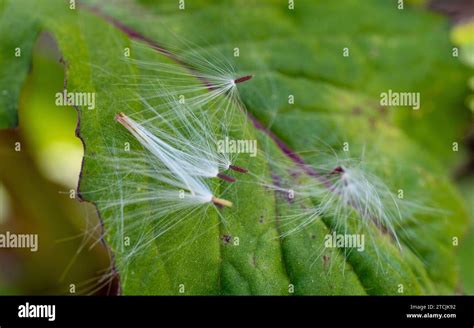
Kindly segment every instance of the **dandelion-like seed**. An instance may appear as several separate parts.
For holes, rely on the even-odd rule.
[[[151,153],[162,163],[167,167],[176,179],[174,180],[166,176],[163,176],[162,182],[178,188],[186,187],[191,196],[182,199],[188,199],[193,203],[207,203],[211,202],[217,205],[232,207],[232,202],[213,196],[208,186],[202,180],[195,177],[198,175],[203,175],[208,177],[219,176],[218,168],[210,162],[206,170],[204,170],[202,165],[196,166],[193,155],[185,153],[175,148],[151,133],[145,128],[124,114],[125,113],[121,113],[116,116],[116,120],[121,124]],[[188,172],[197,172],[197,174],[191,174]],[[221,174],[221,177],[225,176]]]
[[[331,184],[330,191],[333,194],[325,196],[326,204],[322,204],[321,213],[332,212],[337,217],[348,217],[348,210],[353,210],[357,212],[364,226],[372,222],[380,229],[390,234],[400,247],[400,244],[396,232],[395,226],[400,224],[402,220],[400,209],[400,202],[382,180],[366,171],[360,166],[353,163],[348,166],[337,166],[327,175]],[[325,206],[333,206],[332,210]]]
[[[424,209],[420,206],[397,198],[393,191],[388,187],[384,181],[369,169],[365,159],[347,158],[339,158],[334,151],[330,152],[318,152],[318,157],[322,163],[314,166],[304,165],[296,165],[289,163],[274,162],[270,160],[270,165],[278,173],[278,181],[264,181],[259,179],[266,188],[285,195],[289,202],[289,212],[278,218],[283,227],[282,238],[302,230],[312,223],[324,217],[332,218],[334,223],[333,228],[337,230],[348,231],[350,225],[355,222],[355,228],[359,231],[371,231],[370,226],[374,225],[383,233],[389,235],[401,249],[396,229],[402,226],[403,221],[411,218],[414,211]],[[313,205],[308,207],[308,203]]]
[[[153,49],[161,52],[172,61],[158,61],[154,62],[137,59],[127,58],[126,61],[135,65],[141,69],[140,81],[136,84],[141,90],[150,92],[146,99],[154,98],[181,97],[191,109],[202,108],[213,109],[209,115],[218,114],[225,130],[239,130],[241,126],[231,126],[237,112],[241,112],[246,110],[240,98],[237,86],[252,79],[254,75],[237,73],[233,63],[214,48],[202,49],[182,40],[183,46],[179,49],[168,46],[166,52],[161,49]],[[143,49],[143,45],[135,42],[135,47]],[[157,83],[160,87],[156,87]]]

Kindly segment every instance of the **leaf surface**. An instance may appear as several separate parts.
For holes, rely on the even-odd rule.
[[[447,26],[439,17],[412,9],[400,11],[391,2],[347,0],[329,4],[321,1],[298,1],[293,12],[279,1],[252,3],[236,1],[192,1],[184,11],[179,11],[175,2],[89,1],[77,10],[52,2],[43,5],[39,14],[44,27],[53,33],[66,60],[69,91],[96,92],[96,110],[80,109],[80,134],[87,147],[80,188],[84,199],[95,202],[106,223],[107,240],[116,256],[124,294],[291,294],[357,294],[413,294],[452,293],[457,279],[457,268],[452,239],[464,233],[466,214],[461,198],[445,176],[445,165],[454,159],[450,146],[463,125],[465,113],[458,100],[462,98],[465,72],[450,55]],[[121,181],[104,179],[110,169],[101,163],[101,157],[114,155],[103,151],[111,145],[120,146],[131,139],[112,118],[124,108],[131,110],[123,100],[131,98],[128,91],[115,82],[118,75],[140,80],[140,68],[121,60],[124,48],[130,47],[134,57],[164,63],[171,60],[158,52],[153,54],[133,45],[131,39],[147,39],[163,45],[176,45],[176,34],[197,45],[194,50],[206,56],[208,49],[216,50],[234,63],[240,72],[254,75],[254,79],[238,87],[249,113],[259,121],[255,128],[243,113],[236,120],[246,127],[232,136],[237,139],[257,139],[263,151],[253,160],[242,159],[242,164],[258,176],[277,175],[290,180],[289,172],[278,170],[267,163],[268,155],[275,160],[288,161],[288,149],[294,154],[302,153],[305,163],[316,164],[303,152],[320,147],[321,141],[338,151],[346,141],[355,155],[365,151],[365,158],[378,164],[374,170],[394,192],[402,188],[407,199],[419,200],[440,211],[420,212],[415,221],[399,228],[402,250],[386,235],[374,227],[367,235],[373,236],[362,253],[325,250],[324,256],[316,257],[326,234],[337,228],[332,218],[324,217],[299,232],[282,239],[278,237],[291,227],[281,224],[277,218],[291,212],[291,204],[279,195],[256,185],[250,175],[239,176],[239,183],[231,188],[216,183],[215,188],[236,205],[231,209],[222,209],[220,218],[215,211],[190,215],[183,223],[152,242],[146,252],[128,253],[119,249],[123,237],[129,237],[133,245],[145,231],[153,231],[153,226],[143,226],[140,233],[117,224],[124,217],[153,212],[153,204],[117,210],[99,204],[116,193],[119,198],[135,190],[111,188]],[[403,108],[381,108],[378,96],[389,90],[419,92],[422,98],[420,111]],[[294,95],[295,104],[288,104],[288,95]],[[349,48],[349,57],[343,57],[344,48]],[[315,206],[318,200],[311,200],[306,206]],[[241,56],[232,57],[237,46]],[[433,160],[441,155],[443,162]],[[133,260],[121,266],[131,256]]]

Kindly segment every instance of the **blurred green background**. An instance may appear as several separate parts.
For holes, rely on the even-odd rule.
[[[77,120],[77,111],[71,107],[56,107],[55,102],[55,94],[63,89],[64,68],[52,38],[46,34],[42,34],[37,41],[35,46],[29,75],[22,91],[19,109],[19,128],[0,130],[0,232],[8,231],[18,233],[37,233],[39,237],[39,250],[33,254],[29,249],[0,249],[0,294],[59,294],[110,293],[107,282],[101,281],[101,277],[110,267],[110,260],[105,247],[100,241],[101,228],[95,207],[85,202],[80,202],[74,194],[78,182],[83,152],[82,142],[75,135]],[[17,142],[21,142],[21,152],[13,151]]]

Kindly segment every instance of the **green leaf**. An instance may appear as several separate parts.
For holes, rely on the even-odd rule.
[[[81,136],[87,147],[80,188],[84,198],[97,203],[105,222],[106,238],[115,256],[124,294],[290,294],[293,287],[296,294],[399,294],[452,293],[457,281],[457,267],[452,239],[462,234],[467,223],[463,201],[445,176],[444,164],[453,160],[451,147],[465,121],[465,111],[459,104],[466,75],[456,60],[451,57],[446,22],[434,15],[411,9],[400,11],[391,2],[346,0],[333,3],[318,1],[297,1],[294,12],[277,0],[254,5],[235,0],[218,2],[206,1],[190,1],[185,11],[179,11],[175,1],[159,3],[123,1],[119,5],[89,0],[99,8],[93,11],[87,6],[72,11],[64,4],[44,2],[39,15],[45,28],[53,33],[67,63],[68,91],[97,92],[96,109],[80,108]],[[119,249],[123,235],[130,237],[133,245],[140,234],[125,227],[125,235],[119,230],[117,209],[99,205],[119,191],[107,187],[118,182],[104,179],[109,170],[100,159],[111,154],[103,151],[106,146],[123,144],[128,138],[113,120],[131,94],[116,83],[116,76],[132,75],[136,81],[140,79],[140,69],[121,60],[124,47],[131,47],[133,57],[162,62],[171,60],[157,52],[152,54],[132,45],[130,38],[140,34],[160,44],[176,44],[175,35],[181,35],[198,46],[195,51],[209,47],[219,51],[243,72],[250,72],[256,76],[240,88],[247,110],[269,129],[254,129],[243,114],[236,119],[244,128],[233,136],[238,139],[257,139],[264,151],[254,160],[243,163],[256,176],[275,174],[291,179],[287,172],[279,171],[267,163],[267,155],[276,160],[289,161],[284,151],[301,152],[319,147],[321,140],[335,149],[340,149],[343,142],[349,142],[353,153],[358,155],[367,144],[365,158],[380,163],[374,170],[394,190],[403,189],[407,198],[416,200],[421,197],[428,205],[443,211],[418,214],[415,222],[400,228],[402,251],[387,235],[373,227],[366,233],[374,238],[363,253],[325,250],[324,256],[314,260],[326,234],[338,229],[333,218],[325,217],[300,232],[283,239],[277,238],[290,227],[281,224],[277,218],[291,210],[292,205],[278,195],[256,185],[251,175],[239,177],[239,184],[224,191],[224,186],[217,185],[236,206],[221,211],[224,221],[214,213],[197,213],[151,244],[147,251],[134,253],[132,262],[123,267],[128,255]],[[388,90],[421,92],[422,108],[417,112],[402,108],[379,108],[380,93]],[[124,216],[152,211],[149,206],[125,208]],[[227,236],[240,241],[238,246],[224,241]],[[296,96],[295,106],[287,104],[289,94]],[[235,47],[240,48],[240,58],[231,58]],[[348,57],[341,56],[345,47],[351,52]],[[302,156],[307,163],[314,164],[312,157]],[[443,163],[433,160],[434,156],[442,156]],[[154,228],[145,226],[141,232]],[[316,199],[306,205],[314,206]]]
[[[429,150],[445,164],[452,165],[456,160],[456,153],[451,150],[453,141],[459,141],[468,125],[471,114],[464,104],[466,85],[460,83],[469,76],[469,69],[461,65],[458,58],[453,56],[453,46],[449,40],[449,27],[447,21],[440,16],[407,6],[402,10],[398,9],[397,3],[386,3],[374,0],[366,1],[346,0],[328,5],[325,1],[299,1],[294,10],[288,10],[287,4],[276,1],[267,1],[257,6],[248,4],[244,1],[195,1],[188,3],[185,10],[179,10],[173,1],[156,4],[138,5],[132,1],[124,1],[119,4],[103,4],[96,0],[87,0],[103,12],[162,44],[176,44],[175,34],[194,42],[204,39],[206,47],[216,47],[230,58],[234,47],[239,46],[241,55],[236,61],[241,71],[249,71],[255,74],[272,73],[280,76],[320,82],[343,90],[354,90],[370,97],[377,112],[381,93],[390,90],[404,92],[419,92],[421,96],[421,110],[416,111],[406,107],[393,107],[385,111],[393,123],[400,127],[407,135]],[[305,93],[307,97],[324,97],[325,89]],[[342,57],[343,48],[349,48],[349,57]],[[432,135],[432,131],[444,131],[441,135]],[[324,105],[315,101],[312,105]],[[331,105],[340,100],[334,99]]]
[[[0,128],[16,127],[17,123],[17,107],[19,100],[20,89],[27,75],[31,58],[32,47],[37,35],[38,28],[36,18],[32,17],[30,10],[34,11],[34,4],[28,8],[16,5],[10,1],[0,0],[0,96]]]

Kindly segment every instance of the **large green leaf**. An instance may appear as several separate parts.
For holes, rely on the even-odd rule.
[[[124,294],[178,294],[183,284],[185,294],[289,294],[293,286],[296,294],[397,294],[402,284],[404,294],[453,293],[457,269],[452,238],[461,236],[466,222],[466,215],[462,201],[445,176],[443,165],[435,161],[430,153],[450,161],[453,157],[451,146],[466,115],[458,102],[462,97],[465,74],[450,54],[446,25],[439,17],[409,9],[400,10],[391,2],[346,0],[331,4],[320,1],[297,1],[295,10],[288,10],[287,5],[279,1],[252,3],[245,1],[188,1],[186,10],[179,12],[176,1],[154,3],[148,2],[116,1],[103,4],[97,1],[94,11],[88,6],[72,11],[64,4],[44,2],[39,14],[45,28],[53,33],[66,60],[69,91],[97,92],[96,109],[80,108],[80,133],[87,147],[80,188],[84,198],[97,203],[100,212],[106,223],[107,239],[115,255]],[[145,252],[135,253],[131,262],[124,266],[127,250],[121,251],[115,242],[123,236],[113,223],[119,219],[117,210],[100,205],[118,190],[106,187],[118,182],[104,179],[110,169],[100,159],[111,154],[103,151],[107,146],[123,144],[128,138],[113,120],[130,96],[116,81],[116,76],[133,75],[135,80],[140,80],[140,69],[121,60],[124,47],[131,47],[133,56],[159,62],[171,60],[157,52],[153,54],[131,44],[131,38],[141,38],[140,34],[161,44],[176,44],[176,34],[192,41],[206,57],[206,46],[218,50],[242,71],[255,74],[255,78],[241,87],[242,98],[251,114],[260,121],[259,129],[254,129],[243,113],[237,119],[248,127],[233,136],[240,139],[257,139],[264,152],[255,160],[242,163],[258,176],[279,175],[289,180],[288,172],[278,170],[267,163],[268,155],[275,161],[288,161],[288,154],[318,148],[320,139],[338,151],[347,140],[353,153],[358,155],[367,144],[365,158],[381,164],[374,169],[394,190],[403,189],[407,199],[420,200],[441,211],[424,212],[398,231],[404,248],[401,252],[390,238],[374,228],[369,232],[374,239],[363,253],[325,250],[324,256],[313,261],[326,234],[336,227],[332,218],[325,217],[300,232],[281,239],[277,237],[290,227],[279,224],[277,218],[292,210],[292,205],[276,194],[257,186],[250,175],[239,177],[239,183],[224,192],[235,204],[234,208],[221,210],[224,221],[215,214],[198,213],[154,242]],[[380,93],[388,90],[421,92],[423,105],[417,113],[407,109],[381,108],[378,104]],[[151,212],[150,206],[125,208],[124,216]],[[133,246],[139,236],[126,229]],[[228,243],[224,236],[238,237],[239,244]],[[240,58],[231,58],[234,47],[240,47]],[[295,105],[288,105],[289,94],[295,95]],[[350,57],[342,57],[344,47],[350,48]],[[310,165],[314,158],[303,156]]]

